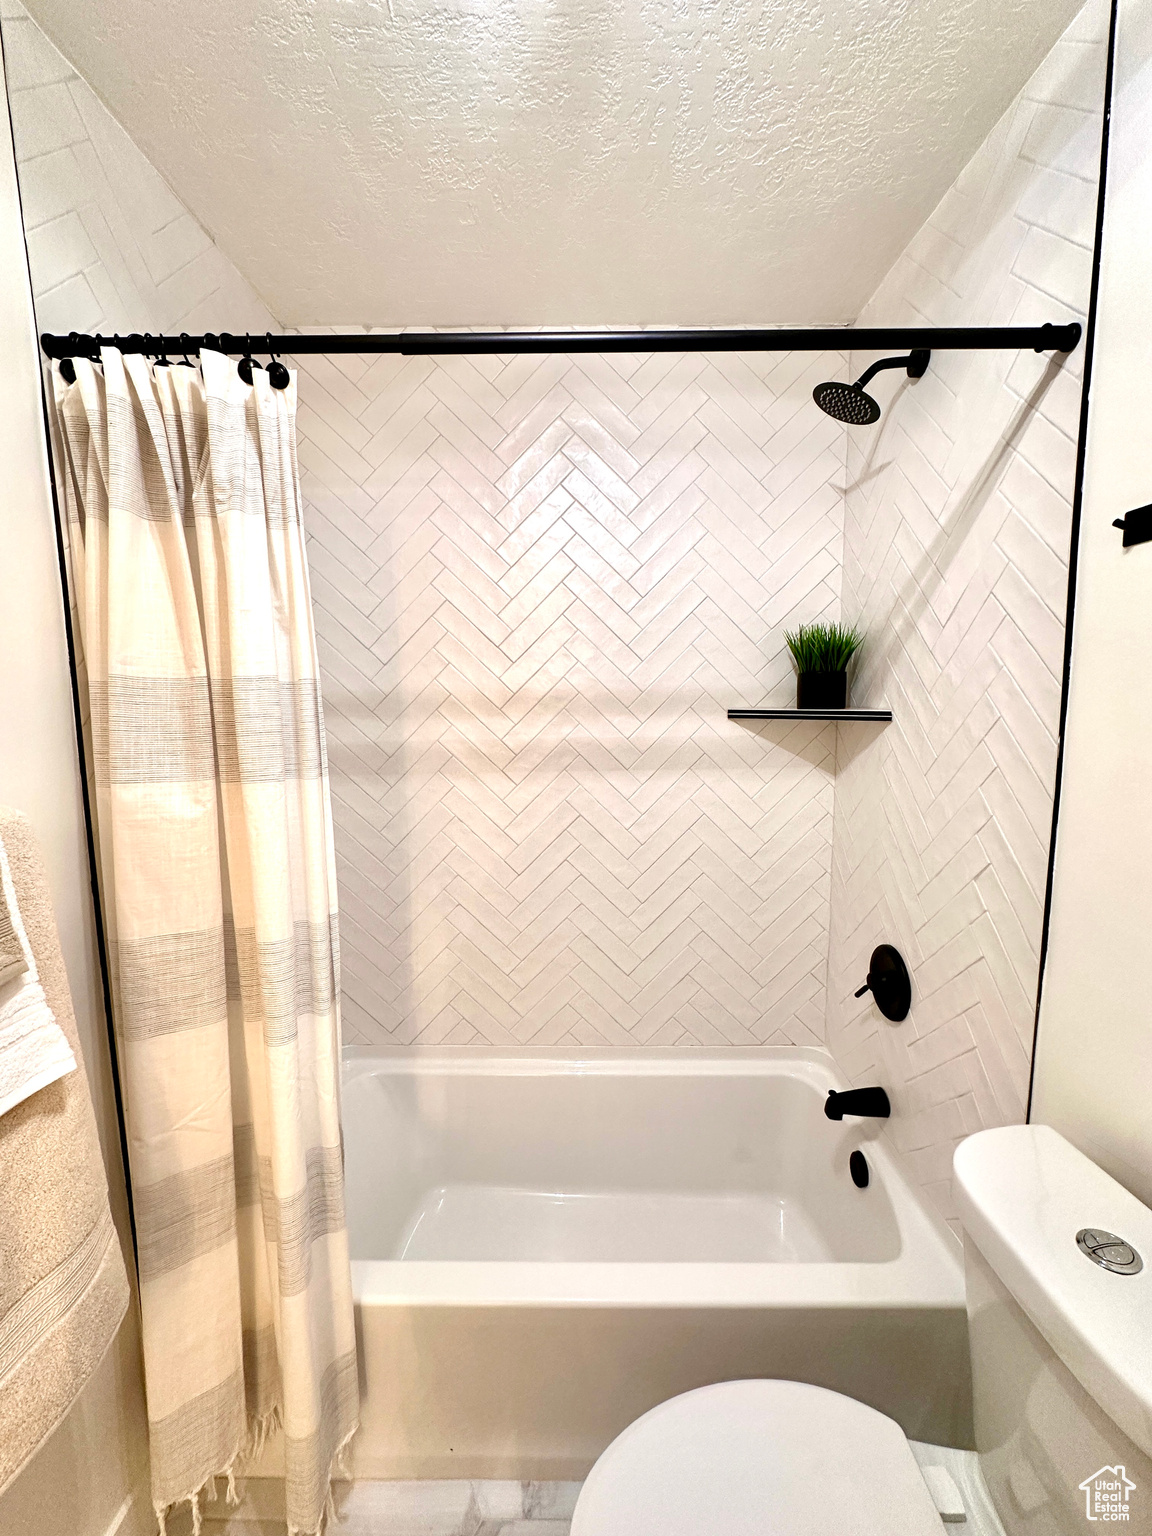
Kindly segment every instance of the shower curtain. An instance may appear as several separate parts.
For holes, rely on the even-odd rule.
[[[223,1474],[234,1500],[234,1470],[277,1427],[283,1432],[289,1533],[315,1533],[324,1525],[334,1464],[357,1424],[358,1390],[339,1122],[339,987],[336,891],[326,757],[295,448],[296,380],[277,392],[260,369],[249,387],[226,357],[206,350],[199,367],[155,365],[106,347],[99,366],[77,358],[71,385],[53,365],[51,399],[58,485],[77,631],[81,699],[86,695],[99,869],[135,1209],[154,1505],[161,1522],[174,1504],[190,1500],[198,1532],[201,1502]]]

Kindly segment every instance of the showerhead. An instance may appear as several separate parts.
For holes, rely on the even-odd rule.
[[[854,425],[870,425],[877,421],[881,414],[881,406],[857,384],[850,384],[839,382],[824,382],[814,387],[813,396],[816,404],[827,414],[837,420]]]
[[[910,378],[919,378],[926,372],[931,353],[926,350],[917,350],[905,356],[883,359],[871,365],[855,383],[825,382],[817,385],[813,391],[813,400],[827,414],[835,419],[851,425],[870,425],[875,423],[881,415],[881,406],[864,388],[879,371],[895,367],[905,367]]]

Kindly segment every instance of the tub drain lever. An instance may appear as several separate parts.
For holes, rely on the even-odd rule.
[[[847,1114],[880,1118],[888,1118],[891,1113],[890,1099],[883,1087],[876,1086],[844,1091],[829,1090],[824,1109],[827,1118],[839,1121]]]

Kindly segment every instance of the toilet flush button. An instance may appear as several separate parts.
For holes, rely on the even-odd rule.
[[[1132,1266],[1135,1258],[1134,1252],[1128,1245],[1109,1245],[1094,1250],[1098,1258],[1118,1268],[1128,1268]]]
[[[1102,1268],[1114,1273],[1130,1275],[1139,1273],[1144,1267],[1140,1254],[1120,1236],[1105,1230],[1086,1228],[1077,1233],[1077,1244],[1083,1253]]]
[[[1106,1231],[1086,1228],[1077,1234],[1077,1240],[1081,1247],[1091,1249],[1115,1241],[1114,1235]]]

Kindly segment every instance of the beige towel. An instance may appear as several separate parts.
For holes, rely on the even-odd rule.
[[[0,986],[14,980],[26,970],[26,961],[21,943],[15,928],[4,889],[0,889]]]
[[[0,1494],[61,1420],[111,1343],[128,1304],[129,1292],[123,1258],[110,1215],[106,1182],[85,1072],[75,1070],[32,1095],[0,1118]],[[31,829],[25,817],[0,807],[0,837],[6,849],[16,900],[47,1000],[77,1060],[82,1059],[46,876]]]
[[[21,957],[21,970],[10,980],[0,979],[0,1116],[52,1082],[76,1070],[76,1058],[45,997],[21,918],[4,843],[0,836],[0,893]]]

